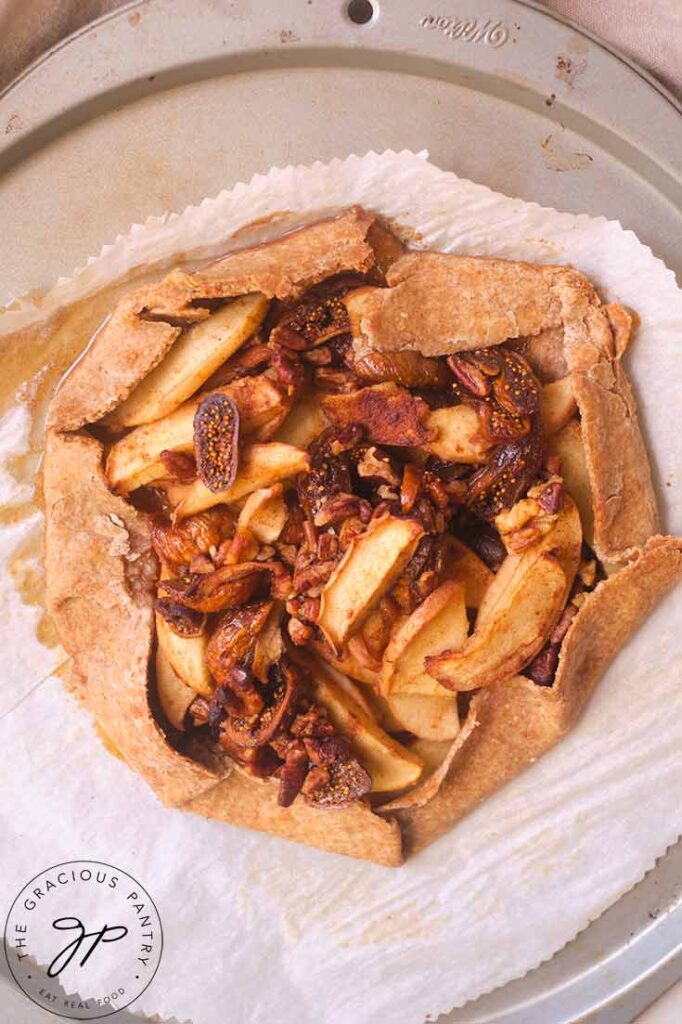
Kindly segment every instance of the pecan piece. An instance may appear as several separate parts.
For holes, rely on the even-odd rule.
[[[284,807],[291,806],[303,786],[309,767],[308,755],[302,743],[298,741],[288,742],[284,758],[284,763],[274,774],[280,782],[277,801],[279,806]]]
[[[239,414],[236,404],[227,394],[215,392],[208,395],[200,402],[194,417],[194,446],[197,463],[197,473],[202,482],[211,492],[218,493],[228,489],[236,477],[238,462]]]

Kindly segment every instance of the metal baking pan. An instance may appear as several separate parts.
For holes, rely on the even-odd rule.
[[[33,65],[0,96],[0,214],[7,251],[0,291],[0,303],[69,272],[134,222],[168,210],[178,210],[268,167],[388,148],[428,149],[435,163],[495,189],[562,209],[619,219],[677,271],[682,265],[682,150],[679,106],[663,87],[618,54],[536,4],[502,0],[308,0],[135,0],[66,40]],[[443,1018],[453,1024],[626,1024],[682,974],[682,848],[676,846],[642,882],[552,960],[523,978]],[[40,1020],[27,1009],[21,1021]]]

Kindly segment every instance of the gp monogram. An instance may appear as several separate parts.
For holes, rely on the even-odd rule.
[[[70,861],[45,869],[22,888],[10,908],[5,925],[4,939],[5,953],[10,971],[17,984],[32,1001],[57,1015],[77,1020],[92,1020],[108,1016],[126,1007],[142,993],[151,982],[159,965],[163,942],[162,927],[156,907],[147,891],[129,874],[111,865],[94,861]]]

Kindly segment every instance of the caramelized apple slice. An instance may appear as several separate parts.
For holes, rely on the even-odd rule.
[[[478,608],[488,587],[494,578],[494,574],[476,553],[460,540],[452,535],[447,535],[444,562],[444,575],[448,579],[460,582],[464,585],[465,593],[465,603],[468,608]]]
[[[444,461],[478,464],[486,461],[486,456],[491,446],[490,442],[482,435],[479,417],[472,406],[464,404],[432,410],[427,416],[426,423],[429,429],[434,432],[435,438],[423,446],[429,453]]]
[[[328,644],[323,641],[316,642],[313,636],[308,645],[327,666],[353,679],[374,687],[377,682],[377,672],[367,668],[355,658],[351,651],[345,646],[337,655],[332,652]]]
[[[422,739],[441,741],[454,739],[458,734],[460,729],[457,696],[450,694],[446,696],[429,696],[416,693],[400,693],[396,692],[389,695],[386,699],[393,715],[400,723],[403,729]]]
[[[306,448],[329,426],[329,420],[325,417],[318,395],[313,395],[296,402],[276,434],[276,439],[280,442]]]
[[[498,607],[505,603],[513,592],[524,593],[520,588],[525,580],[532,580],[531,574],[535,563],[546,553],[556,554],[570,585],[575,577],[580,559],[582,540],[581,522],[577,507],[571,497],[565,494],[563,505],[551,530],[540,537],[535,543],[519,553],[507,555],[481,601],[475,625],[477,630],[494,616]]]
[[[541,392],[541,400],[540,409],[543,428],[545,436],[549,437],[565,427],[575,414],[577,406],[573,388],[572,377],[568,375],[550,383],[543,385]]]
[[[467,691],[495,684],[515,674],[539,651],[558,618],[565,603],[568,589],[567,579],[555,554],[545,552],[535,563],[531,572],[525,573],[484,625],[477,628],[459,651],[446,650],[443,654],[427,658],[426,670],[451,690]]]
[[[276,483],[307,471],[309,467],[308,456],[303,450],[273,441],[267,444],[253,444],[241,453],[237,477],[228,491],[213,493],[198,480],[189,485],[169,483],[165,485],[166,494],[175,511],[176,518],[182,518],[212,507],[220,503],[231,503],[245,497],[260,488],[269,487]]]
[[[277,483],[270,487],[261,488],[251,493],[244,504],[238,517],[237,530],[246,530],[255,537],[260,544],[269,545],[274,543],[279,537],[287,520],[288,512],[284,496],[284,489],[281,483]]]
[[[159,647],[175,673],[187,686],[202,696],[211,696],[214,686],[206,662],[207,638],[205,632],[195,636],[181,636],[172,631],[162,616],[156,613],[156,628]]]
[[[365,532],[354,538],[321,593],[318,625],[333,648],[338,651],[375,604],[392,585],[410,560],[424,531],[417,522],[387,515],[374,520]]]
[[[159,643],[157,647],[155,662],[156,674],[156,691],[162,711],[172,726],[180,731],[184,731],[186,727],[186,718],[189,708],[197,696],[197,691],[186,684],[174,670],[163,649]]]
[[[425,659],[446,650],[457,650],[465,643],[468,632],[464,585],[456,581],[446,581],[433,591],[397,629],[393,634],[384,655],[380,675],[380,685],[383,693],[388,695],[396,691],[406,693],[447,698],[448,694],[424,668]]]
[[[585,541],[592,547],[594,540],[594,512],[593,497],[580,424],[577,420],[571,420],[565,427],[548,440],[549,452],[559,457],[561,463],[560,470],[566,489],[574,500],[579,510]]]
[[[372,792],[381,793],[402,789],[415,783],[421,776],[423,765],[421,758],[412,753],[383,731],[364,706],[351,696],[348,690],[339,686],[318,665],[313,672],[312,683],[314,699],[326,709],[329,719],[339,731],[349,739],[360,761],[372,777]]]
[[[252,294],[235,299],[214,312],[206,319],[188,328],[182,333],[162,360],[131,394],[107,419],[108,424],[117,428],[134,426],[156,420],[169,414],[194,393],[261,325],[270,304],[261,294]]]
[[[458,651],[447,650],[426,660],[426,670],[440,682],[452,690],[470,690],[500,682],[521,670],[541,648],[563,609],[579,563],[582,540],[579,516],[575,505],[567,495],[554,528],[522,553],[508,555],[487,591],[480,606],[473,633]]]

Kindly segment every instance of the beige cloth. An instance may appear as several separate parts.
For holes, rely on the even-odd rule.
[[[634,58],[653,73],[677,95],[682,97],[682,0],[545,0],[546,6],[573,20],[595,34],[602,37]],[[93,19],[122,5],[125,0],[0,0],[0,89],[15,77],[24,67],[64,37]]]

